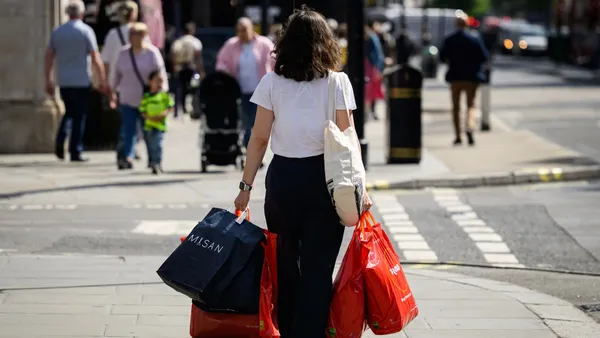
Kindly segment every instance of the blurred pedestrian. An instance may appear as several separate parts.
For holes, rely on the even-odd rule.
[[[118,57],[119,53],[125,46],[129,44],[129,33],[131,25],[138,21],[139,17],[139,6],[134,0],[129,0],[123,2],[117,9],[117,15],[120,25],[109,30],[108,34],[106,36],[101,54],[104,64],[107,78],[109,83],[112,81],[114,67]],[[138,125],[138,140],[142,139],[143,137],[142,125]],[[136,159],[141,159],[136,149],[134,157]],[[145,38],[145,42],[151,44],[150,38],[147,35]],[[120,145],[124,140],[119,140]]]
[[[462,144],[460,121],[460,102],[463,91],[466,93],[467,101],[466,124],[466,134],[469,146],[475,144],[473,133],[475,128],[475,102],[477,90],[480,83],[486,78],[482,67],[488,59],[488,52],[480,39],[466,32],[467,22],[466,16],[459,16],[456,20],[457,31],[446,38],[443,43],[440,53],[440,57],[441,61],[447,63],[448,69],[446,76],[446,80],[450,85],[452,104],[452,116],[455,134],[454,146]]]
[[[178,110],[180,105],[185,115],[187,114],[186,99],[189,94],[194,94],[191,84],[193,77],[198,75],[199,79],[204,78],[204,69],[202,55],[202,44],[200,40],[195,37],[196,31],[196,26],[194,22],[188,22],[185,27],[186,31],[184,35],[174,41],[171,47],[171,58],[176,87],[175,91],[176,95],[175,116],[178,116]]]
[[[117,58],[111,84],[113,91],[119,91],[119,108],[121,115],[121,137],[123,141],[118,150],[117,159],[119,170],[133,168],[132,162],[137,135],[137,127],[143,120],[139,112],[139,106],[144,93],[148,91],[147,80],[153,71],[158,70],[162,78],[166,80],[166,71],[160,50],[146,41],[148,30],[146,24],[138,22],[131,25],[129,32],[130,45],[121,50]],[[168,83],[164,80],[162,84],[164,91],[168,91]],[[112,105],[116,105],[117,97],[114,93],[112,99]]]
[[[246,148],[249,142],[256,115],[256,104],[252,103],[250,99],[263,76],[274,69],[275,60],[271,55],[274,45],[270,39],[255,32],[252,20],[246,17],[242,17],[237,21],[236,28],[236,32],[237,36],[230,39],[226,42],[217,55],[216,69],[228,73],[237,79],[242,91],[242,109],[243,111],[242,120],[244,131],[243,143]]]
[[[163,84],[166,80],[163,72],[156,70],[151,72],[148,78],[148,85],[149,91],[144,94],[140,103],[139,110],[145,122],[144,127],[145,136],[148,147],[148,154],[150,166],[153,174],[157,175],[163,173],[162,164],[162,156],[163,150],[162,146],[164,134],[167,128],[166,123],[167,117],[173,110],[174,102],[170,95],[163,89]]]
[[[324,166],[324,126],[328,116],[329,76],[337,78],[334,93],[336,123],[341,131],[353,126],[352,112],[356,107],[352,86],[346,73],[338,73],[340,65],[340,50],[335,37],[322,15],[303,7],[292,14],[275,51],[277,59],[275,71],[267,73],[262,79],[251,99],[258,107],[255,128],[248,147],[247,159],[239,194],[235,201],[236,209],[245,210],[249,202],[253,183],[270,141],[274,157],[269,166],[266,185],[265,213],[268,230],[277,233],[278,293],[278,321],[281,337],[323,338],[325,334],[333,290],[332,285],[332,275],[343,237],[344,231],[327,189]],[[369,208],[372,204],[365,193],[365,209]]]
[[[120,51],[129,43],[129,32],[131,25],[137,21],[139,16],[139,8],[135,1],[130,0],[122,2],[117,11],[117,15],[119,20],[120,26],[110,29],[104,41],[101,54],[105,69],[107,78],[110,81],[112,71],[115,63]],[[146,42],[150,43],[150,39],[146,36]]]
[[[65,113],[60,124],[56,138],[55,154],[60,160],[64,160],[64,144],[70,128],[69,145],[70,161],[75,162],[83,162],[88,161],[82,155],[86,115],[88,110],[91,93],[91,78],[90,59],[100,79],[100,92],[107,92],[105,72],[100,56],[95,35],[93,29],[82,21],[85,11],[85,3],[80,0],[74,0],[66,6],[66,13],[69,17],[69,21],[55,29],[52,33],[45,55],[44,69],[47,94],[54,97],[56,84],[52,75],[54,66],[56,66],[56,81],[60,89],[60,94],[65,106]]]
[[[386,30],[384,24],[378,21],[371,21],[369,24],[371,29],[377,36],[379,40],[382,47],[383,53],[385,58],[384,61],[385,66],[390,66],[394,64],[396,57],[396,42],[392,35]]]
[[[385,58],[382,47],[377,36],[370,26],[365,26],[365,54],[366,56],[364,61],[365,75],[368,79],[368,81],[365,87],[365,106],[369,108],[372,116],[374,120],[379,120],[375,110],[375,103],[379,100],[385,99],[385,94],[383,86],[383,72],[385,65]]]

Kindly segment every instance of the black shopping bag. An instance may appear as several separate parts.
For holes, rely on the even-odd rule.
[[[264,255],[261,243],[265,238],[262,229],[246,220],[238,220],[237,216],[223,209],[213,208],[202,221],[198,223],[189,235],[167,259],[158,270],[158,274],[165,283],[177,291],[211,308],[222,309],[243,313],[257,313],[260,288],[260,276]]]

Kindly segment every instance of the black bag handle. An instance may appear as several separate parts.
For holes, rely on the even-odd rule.
[[[132,64],[137,77],[139,81],[142,86],[143,90],[144,93],[148,92],[148,87],[141,74],[137,65],[133,51],[132,47],[129,48],[129,53]]]
[[[123,34],[121,30],[121,29],[120,25],[119,27],[116,27],[117,33],[122,46],[126,45],[126,44]]]

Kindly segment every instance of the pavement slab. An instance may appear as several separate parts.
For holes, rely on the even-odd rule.
[[[14,288],[4,287],[0,290],[0,337],[52,337],[170,337],[183,338],[188,336],[190,299],[171,290],[153,273],[165,258],[160,256],[129,256],[119,257],[84,255],[4,255],[8,262],[0,270],[0,275],[17,280]],[[558,337],[594,338],[599,326],[570,304],[530,290],[505,283],[470,277],[454,273],[406,268],[405,271],[421,313],[402,333],[390,336],[399,338],[442,337],[455,338],[486,337],[511,337],[546,338],[557,337],[553,327],[565,334]],[[59,285],[51,287],[42,271],[38,284],[21,282],[24,275],[11,275],[16,272],[31,271],[24,276],[35,276],[37,263],[43,263],[50,271],[55,266],[57,275],[76,270],[90,262],[100,263],[107,272],[113,266],[116,272],[111,280],[101,279],[91,271],[81,271],[88,274],[88,285],[70,279],[72,285]],[[137,273],[142,272],[144,277],[137,283],[129,284],[129,279],[121,275],[128,270]],[[368,330],[363,337],[374,337]],[[15,269],[13,261],[20,264],[20,269]]]

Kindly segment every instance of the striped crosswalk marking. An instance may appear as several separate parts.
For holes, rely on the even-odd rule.
[[[473,210],[472,207],[462,202],[457,192],[452,189],[434,189],[432,191],[436,202],[449,213],[452,220],[457,223],[475,244],[479,250],[483,253],[484,259],[489,263],[495,266],[523,267],[500,235],[496,233],[494,229],[486,225]]]
[[[140,221],[136,227],[131,231],[134,233],[149,235],[153,235],[166,236],[170,235],[177,236],[181,236],[188,235],[195,226],[197,225],[198,221],[191,221],[193,220],[186,221],[164,220],[154,220],[152,221]]]
[[[382,195],[372,196],[375,200],[378,210],[392,238],[397,244],[406,260],[422,262],[430,261],[435,262],[438,258],[425,239],[420,233],[418,229],[410,219],[404,208],[398,201],[395,195],[381,194]]]

